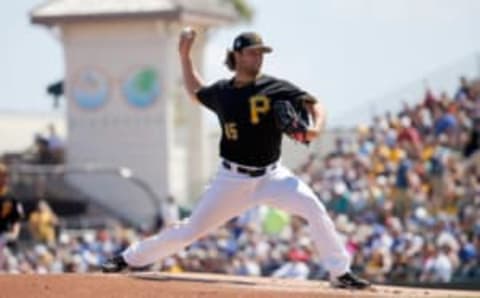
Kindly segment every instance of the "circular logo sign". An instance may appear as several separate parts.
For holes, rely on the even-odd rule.
[[[86,69],[80,73],[78,77],[74,79],[72,91],[75,102],[81,107],[85,109],[96,109],[104,105],[108,98],[109,89],[108,85],[108,81],[105,75],[98,71],[94,69]]]
[[[147,67],[134,72],[128,76],[126,80],[123,84],[123,92],[129,103],[136,107],[143,108],[147,107],[153,104],[160,93],[160,90],[157,71],[151,67]]]

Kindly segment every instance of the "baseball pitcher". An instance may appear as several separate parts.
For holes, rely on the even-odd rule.
[[[193,102],[201,104],[217,115],[222,131],[220,146],[221,163],[215,176],[206,189],[190,218],[149,238],[133,244],[120,255],[116,256],[103,265],[103,272],[118,272],[128,268],[142,267],[175,253],[196,240],[212,231],[230,219],[259,204],[266,204],[289,212],[302,217],[308,221],[311,235],[325,268],[329,271],[332,285],[336,287],[359,289],[369,287],[369,282],[359,278],[350,272],[350,257],[338,236],[333,223],[323,205],[311,189],[280,162],[282,135],[286,135],[299,142],[306,144],[318,137],[324,125],[325,119],[325,111],[322,105],[311,95],[289,82],[261,73],[261,68],[265,54],[272,52],[272,48],[265,45],[258,34],[246,31],[235,38],[231,49],[227,52],[226,65],[234,74],[232,78],[220,80],[208,86],[204,84],[191,60],[191,49],[197,33],[191,29],[184,29],[180,37],[179,44],[179,52],[185,86]]]

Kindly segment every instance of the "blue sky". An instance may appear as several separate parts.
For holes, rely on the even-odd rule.
[[[476,15],[480,10],[480,1],[472,0],[302,0],[295,1],[276,0],[250,0],[257,13],[255,19],[251,24],[234,26],[210,33],[210,41],[206,54],[205,76],[210,81],[229,74],[222,66],[224,52],[238,32],[245,30],[255,30],[262,34],[266,43],[270,44],[276,51],[265,60],[265,72],[292,81],[322,99],[330,112],[330,119],[340,119],[355,107],[368,106],[368,102],[412,82],[419,81],[427,74],[480,50],[480,39],[478,35],[480,20]],[[44,91],[47,84],[63,77],[63,54],[59,43],[45,28],[29,24],[28,11],[43,0],[19,0],[10,2],[0,12],[0,56],[2,93],[0,97],[0,110],[30,110],[47,111],[51,109],[51,102]]]

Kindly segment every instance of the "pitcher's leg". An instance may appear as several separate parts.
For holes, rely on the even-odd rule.
[[[339,237],[332,221],[324,206],[316,196],[309,186],[292,174],[289,170],[282,168],[272,175],[271,179],[266,180],[265,184],[258,194],[265,198],[265,203],[302,217],[308,221],[310,233],[323,264],[333,277],[341,275],[349,271],[351,259],[344,245]]]
[[[240,214],[251,206],[252,202],[250,198],[251,190],[251,183],[234,181],[229,179],[216,179],[202,197],[190,218],[173,227],[167,228],[156,235],[139,242],[132,244],[122,255],[130,267],[141,267],[152,263],[170,255],[180,250],[211,231],[231,218]]]

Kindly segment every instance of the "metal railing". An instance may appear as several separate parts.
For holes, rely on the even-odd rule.
[[[120,178],[141,190],[154,210],[156,215],[159,215],[161,211],[161,199],[147,182],[134,174],[132,170],[126,167],[112,167],[95,164],[76,165],[76,166],[63,164],[59,165],[36,165],[21,163],[14,163],[9,166],[10,181],[13,189],[17,188],[20,193],[30,192],[30,194],[25,196],[41,199],[46,195],[60,197],[60,199],[81,201],[88,203],[92,202],[91,198],[66,180],[67,175],[112,175]],[[101,203],[96,201],[95,203],[115,216],[135,226],[139,225],[129,219]]]

